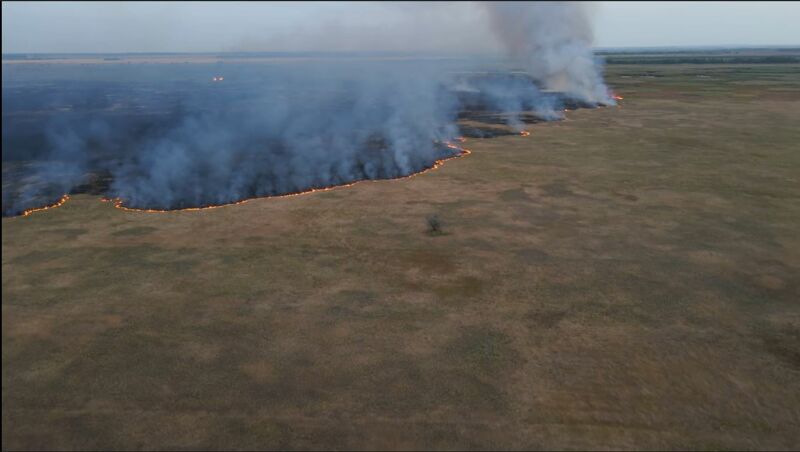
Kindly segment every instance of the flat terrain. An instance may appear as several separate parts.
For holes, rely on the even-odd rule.
[[[372,182],[305,196],[255,200],[242,205],[195,212],[127,213],[88,195],[77,195],[61,208],[2,220],[2,449],[203,448],[560,448],[800,449],[800,82],[798,65],[609,65],[609,82],[624,98],[621,107],[569,112],[565,122],[529,125],[532,135],[468,140],[469,155],[411,179]],[[445,234],[427,234],[425,217],[436,212]]]

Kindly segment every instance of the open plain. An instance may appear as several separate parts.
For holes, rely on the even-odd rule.
[[[471,154],[409,179],[357,183],[351,187],[300,196],[255,200],[236,206],[189,212],[148,213],[122,211],[90,194],[75,195],[60,208],[2,220],[2,349],[3,449],[208,448],[482,449],[585,448],[800,449],[800,81],[797,64],[608,65],[607,82],[623,98],[619,107],[569,111],[566,121],[529,125],[530,135],[466,140]],[[427,233],[426,217],[435,213],[442,222],[442,233]]]

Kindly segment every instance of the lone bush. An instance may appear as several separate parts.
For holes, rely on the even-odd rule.
[[[432,235],[437,235],[443,233],[441,223],[437,214],[432,214],[427,217],[428,233]]]

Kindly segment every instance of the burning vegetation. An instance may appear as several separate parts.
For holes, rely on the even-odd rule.
[[[231,121],[222,111],[209,110],[198,116],[168,117],[165,124],[135,128],[129,132],[146,133],[131,143],[130,148],[142,146],[145,152],[93,157],[79,153],[71,161],[76,167],[62,173],[72,177],[68,193],[98,194],[119,209],[141,212],[193,211],[241,204],[255,198],[296,196],[351,186],[361,181],[406,178],[438,168],[447,160],[469,154],[468,150],[458,145],[468,137],[488,138],[500,135],[531,136],[523,125],[564,118],[561,112],[595,105],[573,100],[561,93],[539,91],[535,82],[527,76],[505,76],[491,74],[456,78],[443,93],[455,100],[456,110],[445,108],[447,102],[436,101],[434,111],[428,114],[430,121],[418,121],[411,106],[393,107],[384,112],[370,104],[355,113],[367,125],[353,128],[348,116],[332,122],[331,118],[358,99],[322,97],[321,109],[309,118],[302,114],[292,117],[285,110],[281,119],[319,122],[324,128],[287,129],[264,129],[253,119],[263,119],[263,112],[253,118],[247,113],[260,113],[249,109],[235,108],[229,113],[242,122]],[[55,148],[102,149],[127,136],[99,140],[91,128],[83,138],[78,128],[69,142],[58,136]],[[12,191],[4,189],[4,215],[26,215],[62,205],[69,198],[66,193],[58,202],[41,207],[11,208],[7,199]],[[451,134],[454,129],[462,135],[448,140],[436,136]],[[244,134],[232,135],[221,127],[242,130]],[[381,98],[372,93],[367,97],[372,104]],[[317,173],[326,167],[329,174],[321,179]],[[228,151],[233,145],[243,150]],[[48,170],[45,177],[58,171]],[[431,141],[420,140],[427,135]]]
[[[163,64],[158,75],[139,66],[107,64],[92,68],[93,76],[78,80],[56,73],[35,73],[37,67],[13,67],[33,73],[9,74],[18,80],[53,80],[10,89],[4,84],[4,130],[13,131],[3,136],[4,160],[33,159],[27,173],[3,188],[3,215],[16,215],[36,209],[36,204],[56,194],[82,192],[87,176],[103,174],[107,184],[97,192],[120,208],[142,211],[194,210],[241,203],[250,198],[298,195],[347,186],[363,180],[401,179],[439,167],[446,160],[469,153],[453,144],[453,137],[489,138],[500,135],[528,136],[527,124],[563,119],[566,110],[616,104],[605,86],[582,28],[585,9],[577,6],[486,4],[500,41],[509,49],[510,63],[493,71],[476,72],[475,62],[452,64],[419,59],[349,61],[330,59],[287,65],[227,64],[224,72],[231,77],[222,90],[216,85],[226,78],[215,74],[208,84],[209,71],[218,71],[218,66],[175,67]],[[552,35],[540,35],[540,22],[562,21],[567,26]],[[56,181],[45,189],[25,185],[28,180]]]
[[[36,212],[43,211],[56,208],[61,206],[67,202],[70,198],[69,195],[65,194],[56,202],[50,205],[45,206],[41,207],[33,208],[22,211],[19,216],[24,217]]]
[[[562,93],[540,91],[536,82],[526,75],[470,74],[441,78],[435,73],[394,75],[373,86],[378,74],[346,74],[335,81],[319,81],[319,91],[303,91],[308,81],[290,91],[279,90],[254,100],[244,100],[252,87],[231,84],[232,89],[192,97],[190,93],[168,113],[117,119],[120,107],[99,117],[66,113],[66,118],[74,117],[75,122],[48,132],[40,145],[51,151],[29,171],[26,166],[4,187],[3,215],[23,215],[64,204],[60,202],[36,207],[46,195],[36,195],[39,186],[47,188],[47,192],[85,193],[100,195],[120,209],[145,212],[203,209],[240,204],[254,198],[295,196],[349,186],[364,180],[402,179],[440,167],[447,160],[470,153],[459,145],[466,137],[487,138],[502,135],[530,136],[524,125],[563,118],[561,110],[595,106],[573,99]],[[25,180],[51,181],[50,185],[25,186]],[[337,83],[352,82],[349,90],[341,91]],[[297,77],[289,77],[281,82],[293,86]],[[185,113],[187,102],[194,113]],[[397,95],[387,98],[390,91]]]
[[[353,172],[349,180],[341,180],[328,183],[306,183],[311,186],[298,189],[273,189],[271,193],[260,193],[256,190],[242,193],[232,200],[204,202],[196,201],[191,205],[180,202],[163,207],[150,207],[133,197],[127,196],[125,190],[121,190],[112,165],[92,170],[74,185],[69,193],[86,193],[103,195],[102,201],[112,203],[116,208],[128,211],[158,213],[174,211],[196,211],[242,204],[252,199],[297,196],[352,186],[359,182],[373,180],[396,180],[408,178],[439,168],[445,161],[467,155],[471,152],[455,143],[465,143],[465,136],[484,138],[515,134],[525,137],[532,135],[528,130],[522,130],[521,124],[531,124],[560,118],[540,105],[528,104],[518,106],[518,108],[535,108],[527,112],[504,111],[508,106],[488,95],[461,97],[462,92],[455,90],[461,111],[456,115],[459,119],[457,128],[463,135],[449,140],[433,140],[430,148],[435,156],[430,163],[420,162],[405,170],[379,173],[369,171],[370,160],[359,160],[360,170]],[[393,141],[373,136],[366,141],[364,156],[381,159],[392,154]],[[553,106],[568,105],[573,108],[590,107],[591,105],[573,101],[557,93],[549,93],[538,101],[544,105]],[[29,208],[17,211],[16,215],[26,216],[32,213],[61,206],[70,198],[66,193],[58,202],[41,207]],[[471,80],[476,86],[486,82],[485,77]],[[536,90],[530,79],[521,79],[528,81],[524,88]],[[6,210],[4,205],[4,215],[15,215],[14,211]],[[222,77],[214,77],[215,82]],[[622,99],[615,95],[615,99]]]
[[[256,199],[293,197],[334,190],[353,186],[361,182],[374,182],[382,180],[398,180],[407,179],[436,169],[443,165],[446,161],[459,157],[469,155],[471,151],[448,142],[442,144],[448,148],[457,151],[451,155],[435,161],[433,165],[418,172],[390,179],[364,179],[338,185],[310,188],[302,191],[273,195],[251,197],[233,202],[223,204],[170,209],[155,209],[128,207],[121,198],[101,198],[101,202],[108,202],[113,203],[114,207],[122,210],[134,212],[157,213],[161,213],[183,211],[198,211],[240,205]],[[466,141],[462,136],[454,139],[459,142]]]
[[[240,205],[256,199],[293,197],[353,186],[360,182],[377,181],[382,179],[364,179],[338,185],[310,188],[306,190],[282,194],[257,197],[251,197],[223,204],[170,209],[160,209],[138,208],[126,206],[123,199],[102,197],[100,202],[112,203],[115,208],[131,212],[160,213],[183,211],[198,211]],[[465,137],[456,137],[450,142],[439,143],[446,148],[453,151],[450,155],[437,160],[431,166],[414,173],[386,180],[399,180],[411,178],[439,168],[448,160],[469,155],[471,151],[454,143],[466,143]],[[19,216],[27,216],[33,213],[59,207],[69,200],[69,195],[65,194],[55,203],[46,206],[29,209],[21,212]],[[92,192],[89,187],[85,192]]]

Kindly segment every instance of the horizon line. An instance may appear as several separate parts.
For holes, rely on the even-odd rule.
[[[226,50],[224,51],[111,51],[107,52],[99,51],[34,51],[28,52],[22,51],[2,52],[2,56],[10,55],[166,55],[187,54],[200,55],[233,54],[326,54],[332,55],[341,54],[396,54],[409,55],[416,54],[439,55],[482,55],[495,54],[491,52],[477,52],[473,53],[460,51],[429,51],[421,50],[405,51],[383,50]],[[800,50],[800,44],[788,45],[747,45],[732,44],[728,45],[676,45],[654,46],[596,46],[591,49],[595,51],[624,50],[736,50],[742,49],[757,50],[779,49],[784,50]]]

